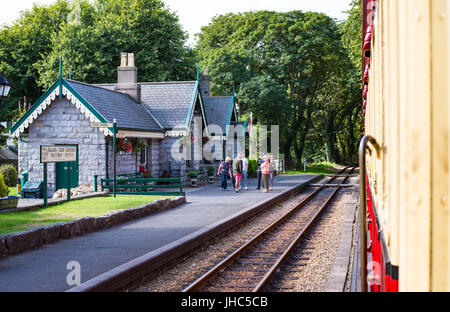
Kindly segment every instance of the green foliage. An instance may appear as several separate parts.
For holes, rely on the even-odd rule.
[[[59,56],[62,55],[66,72],[71,69],[73,79],[89,83],[115,82],[117,76],[116,69],[120,62],[120,52],[126,51],[135,53],[135,64],[138,68],[140,81],[185,80],[195,78],[195,62],[194,53],[184,45],[187,38],[186,34],[181,27],[177,16],[164,7],[164,3],[158,0],[97,0],[93,5],[93,18],[87,23],[64,24],[59,33],[53,34],[51,39],[53,50],[35,65],[40,74],[39,84],[44,87],[48,87],[56,80],[58,73]]]
[[[17,186],[13,186],[15,187],[8,187],[9,191],[8,195],[11,196],[19,196],[19,194],[17,192]]]
[[[359,108],[361,103],[355,96],[360,90],[358,73],[350,59],[348,50],[343,46],[340,26],[335,20],[321,13],[294,11],[284,13],[263,11],[215,16],[209,25],[202,27],[196,49],[201,59],[201,68],[208,68],[212,81],[212,92],[216,95],[226,95],[231,93],[232,82],[236,82],[236,91],[241,115],[253,112],[254,124],[280,125],[280,150],[285,154],[287,165],[300,166],[304,156],[322,160],[344,161],[356,152],[354,143],[358,141],[358,130],[362,128]]]
[[[249,159],[248,162],[248,169],[247,173],[249,177],[256,177],[257,173],[257,160],[251,159]]]
[[[362,6],[362,2],[358,0],[352,0],[350,5],[350,9],[346,12],[348,16],[347,20],[343,22],[341,29],[342,38],[343,46],[348,50],[350,59],[354,65],[359,71],[361,74],[362,58]]]
[[[0,173],[4,178],[4,182],[5,182],[7,186],[12,187],[17,185],[18,177],[18,172],[16,168],[11,164],[5,164],[0,166]]]
[[[337,170],[335,169],[337,165],[333,163],[323,162],[319,162],[317,163],[307,164],[306,169],[304,172],[304,168],[298,168],[294,171],[286,171],[285,174],[324,174],[322,175],[329,174],[333,174],[337,172]]]
[[[28,101],[33,102],[41,96],[43,90],[37,85],[38,72],[34,65],[52,50],[51,35],[59,33],[61,25],[65,23],[69,8],[67,0],[60,0],[49,6],[42,6],[34,4],[31,9],[22,11],[21,16],[10,25],[1,26],[0,31],[0,70],[3,70],[5,75],[12,84],[9,96],[3,100],[2,106],[0,108],[0,121],[13,121],[18,119],[18,101],[27,96]]]
[[[27,102],[34,103],[57,78],[59,73],[59,56],[63,58],[63,76],[68,78],[70,69],[73,79],[89,83],[106,83],[115,82],[117,78],[116,68],[120,63],[120,52],[134,52],[140,81],[180,80],[193,79],[195,75],[196,54],[185,45],[187,35],[182,29],[177,16],[163,5],[161,0],[79,0],[73,1],[59,0],[51,5],[35,5],[29,10],[24,10],[19,18],[10,25],[2,26],[0,30],[0,68],[12,84],[10,96],[4,100],[0,110],[0,121],[16,121],[19,117],[17,102],[27,95]]]
[[[132,145],[133,151],[138,152],[140,152],[148,146],[147,140],[143,138],[134,138],[131,143]]]
[[[8,189],[5,183],[4,178],[2,174],[0,174],[0,197],[6,197],[8,194]]]
[[[207,172],[208,176],[213,176],[216,170],[217,169],[213,166],[207,166]]]
[[[1,125],[0,126],[0,148],[5,147],[7,142],[8,136],[7,137],[8,131],[9,130]]]
[[[197,177],[197,172],[193,170],[192,171],[188,171],[187,174],[188,177],[192,179],[198,178]]]

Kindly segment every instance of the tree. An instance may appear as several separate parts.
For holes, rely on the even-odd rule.
[[[350,4],[350,9],[347,11],[348,17],[342,24],[341,30],[342,38],[343,45],[348,52],[350,59],[356,68],[361,72],[362,62],[361,63],[362,54],[362,1],[358,0],[352,0]]]
[[[347,12],[348,18],[344,21],[340,30],[342,38],[342,42],[353,65],[347,72],[349,76],[346,88],[347,92],[348,110],[346,125],[346,135],[342,136],[341,141],[347,143],[341,143],[342,146],[348,146],[348,152],[347,159],[351,159],[351,155],[355,158],[357,154],[359,140],[363,134],[363,129],[364,119],[362,113],[362,85],[361,81],[362,73],[362,2],[358,0],[351,0],[350,8]]]
[[[8,26],[2,26],[0,29],[0,70],[4,71],[5,75],[12,84],[12,86],[9,97],[4,99],[0,111],[0,122],[10,121],[17,119],[18,109],[18,101],[22,99],[25,95],[32,101],[37,100],[42,93],[42,89],[37,85],[38,72],[34,66],[44,55],[48,54],[52,50],[51,39],[51,35],[59,32],[60,26],[66,19],[69,12],[68,0],[58,0],[56,3],[49,6],[39,6],[35,4],[30,10],[23,11],[18,19]]]
[[[280,124],[280,143],[288,161],[293,158],[293,165],[300,166],[304,155],[309,136],[317,136],[314,131],[325,133],[320,137],[325,140],[332,156],[337,156],[337,133],[327,136],[325,132],[333,133],[332,128],[336,130],[340,126],[335,119],[337,110],[334,106],[338,98],[335,93],[345,80],[345,74],[348,67],[348,58],[342,44],[338,24],[326,14],[295,11],[284,13],[261,11],[238,14],[231,14],[216,16],[209,25],[202,28],[197,47],[202,66],[208,68],[212,76],[212,90],[219,95],[229,94],[232,80],[236,82],[239,105],[243,113],[253,111],[257,121],[269,124]],[[324,129],[318,127],[316,121],[327,115],[329,123],[320,122]]]
[[[53,34],[51,40],[53,48],[51,52],[35,65],[40,74],[39,82],[41,86],[47,87],[53,83],[57,77],[59,57],[62,55],[66,77],[71,69],[73,79],[89,83],[115,82],[117,76],[116,69],[120,60],[120,52],[126,51],[135,53],[136,65],[139,69],[139,80],[146,81],[183,80],[195,77],[195,54],[185,44],[187,36],[180,26],[177,16],[164,7],[164,3],[158,0],[97,0],[94,4],[94,17],[89,22],[69,23],[63,25],[60,32]]]
[[[177,16],[164,6],[160,0],[59,0],[55,3],[47,6],[34,4],[30,10],[23,11],[20,17],[10,25],[0,27],[0,68],[13,85],[9,97],[4,100],[0,112],[0,121],[15,121],[19,116],[18,103],[25,95],[31,103],[35,102],[42,94],[58,77],[59,56],[63,58],[63,75],[68,78],[70,70],[74,79],[89,83],[116,82],[116,69],[120,61],[120,52],[134,52],[136,56],[136,64],[139,68],[139,81],[191,79],[195,77],[196,54],[185,45],[187,34],[182,30]]]

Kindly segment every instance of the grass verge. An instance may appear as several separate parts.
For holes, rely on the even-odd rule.
[[[164,196],[124,196],[118,196],[115,200],[112,196],[104,197],[98,197],[78,200],[51,206],[33,211],[12,212],[0,213],[0,234],[12,233],[21,231],[35,227],[39,227],[61,222],[66,222],[85,217],[98,217],[117,210],[131,208],[155,201],[160,199],[173,198]]]
[[[333,163],[323,162],[319,163],[314,163],[306,166],[306,172],[302,169],[300,170],[286,171],[285,174],[298,174],[313,175],[328,174],[332,174],[336,173],[338,169],[336,168],[338,165]]]

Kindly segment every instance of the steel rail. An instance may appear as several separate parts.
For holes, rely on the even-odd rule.
[[[257,285],[251,292],[258,292],[262,290],[267,284],[278,269],[290,254],[302,238],[305,233],[311,226],[315,222],[317,218],[328,205],[338,191],[341,185],[347,180],[349,176],[346,176],[339,184],[333,192],[310,220],[307,224],[297,236],[294,240],[284,252],[278,259]],[[349,173],[353,172],[354,168],[353,167]]]
[[[239,248],[234,252],[212,268],[206,273],[200,277],[183,290],[183,292],[190,292],[198,290],[205,286],[206,284],[214,278],[227,267],[229,266],[239,257],[252,246],[258,242],[265,234],[269,232],[281,223],[299,209],[307,203],[319,192],[329,183],[333,181],[343,172],[349,168],[347,166],[337,174],[332,177],[325,182],[322,186],[313,192],[304,199],[297,205],[292,209],[257,234],[251,239],[246,243]]]
[[[366,205],[367,205],[366,182],[366,150],[368,149],[369,143],[375,147],[377,154],[377,158],[380,158],[381,148],[375,138],[369,135],[365,135],[362,139],[359,146],[359,162],[360,170],[359,174],[360,186],[360,245],[361,269],[360,268],[361,279],[361,292],[367,292],[368,288],[367,281],[367,210]]]

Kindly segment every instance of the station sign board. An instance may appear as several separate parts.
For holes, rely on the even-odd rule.
[[[45,145],[40,145],[40,162],[43,163],[64,162],[68,162],[77,161],[77,145],[51,145],[53,146]]]
[[[113,127],[113,123],[105,123],[97,122],[93,122],[92,124],[91,122],[91,127],[96,128],[111,128]]]

